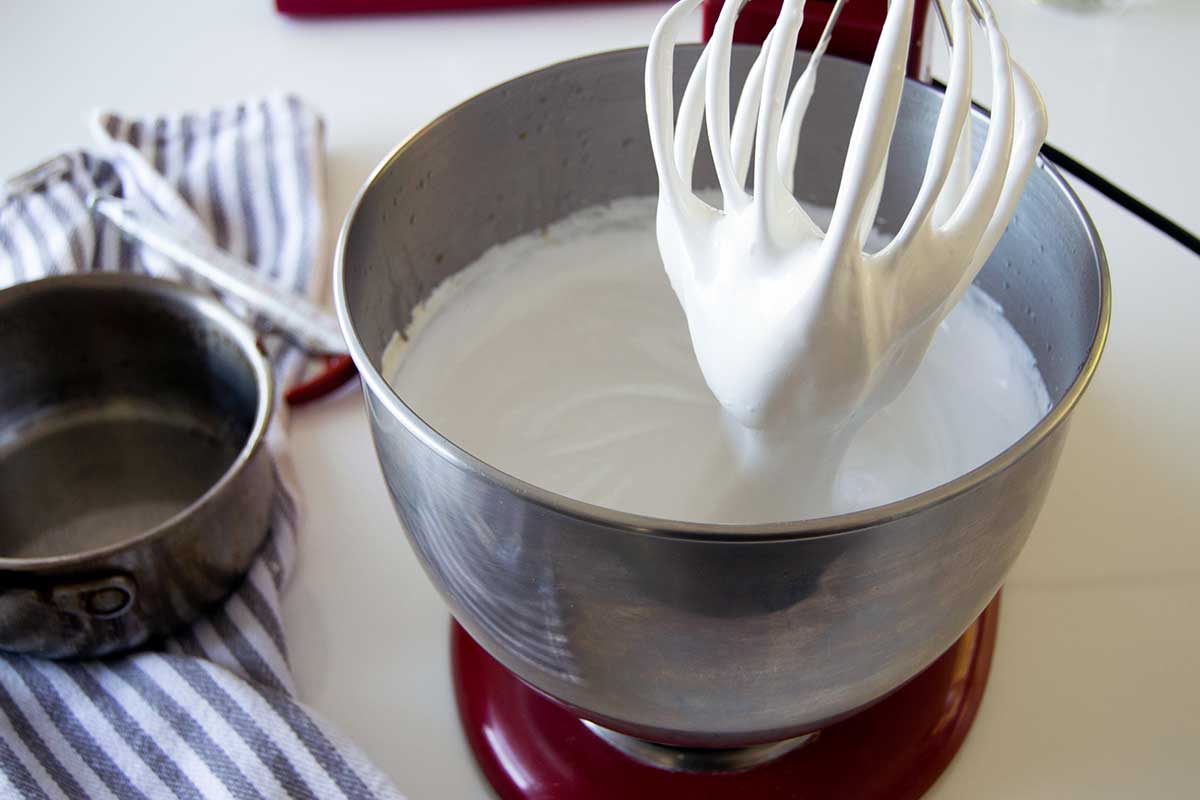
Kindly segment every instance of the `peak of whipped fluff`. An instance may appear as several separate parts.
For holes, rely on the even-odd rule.
[[[795,199],[792,184],[801,131],[831,28],[845,0],[837,2],[821,41],[788,94],[804,0],[788,0],[751,69],[731,123],[729,73],[733,25],[745,0],[726,3],[685,91],[677,120],[673,120],[673,50],[681,21],[701,0],[682,0],[665,14],[652,36],[645,72],[648,122],[660,185],[656,233],[663,264],[686,318],[695,354],[707,385],[739,431],[750,464],[782,437],[821,456],[831,466],[813,491],[823,494],[855,431],[901,393],[916,372],[938,326],[965,293],[1008,224],[1045,135],[1047,117],[1037,89],[1023,70],[1012,62],[990,6],[978,3],[978,18],[991,60],[994,109],[981,157],[972,173],[968,135],[972,60],[972,10],[964,0],[952,3],[950,76],[923,179],[910,212],[893,237],[868,253],[866,240],[874,226],[902,92],[914,10],[914,0],[892,1],[863,91],[834,208],[827,224],[819,225]],[[702,122],[706,127],[720,189],[719,206],[708,203],[692,189],[692,167]],[[753,193],[744,187],[753,152]]]

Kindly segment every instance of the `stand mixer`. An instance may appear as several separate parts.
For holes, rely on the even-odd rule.
[[[986,464],[943,485],[897,503],[834,517],[748,526],[694,524],[622,513],[560,496],[502,473],[457,446],[414,413],[381,375],[382,352],[431,290],[491,247],[585,207],[658,190],[644,114],[644,48],[574,59],[510,81],[461,104],[403,143],[378,167],[354,203],[338,244],[335,283],[339,318],[363,382],[375,446],[396,510],[415,552],[459,624],[453,635],[456,691],[469,743],[501,797],[917,797],[930,786],[961,744],[982,694],[995,633],[997,591],[1034,525],[1066,436],[1066,421],[1096,369],[1109,323],[1109,281],[1103,251],[1085,210],[1056,171],[1038,162],[1011,223],[976,282],[1012,313],[1009,320],[1036,355],[1054,406],[1032,431]],[[798,160],[802,200],[830,205],[836,190],[867,67],[827,56],[812,102]],[[880,207],[881,219],[902,220],[918,191],[941,94],[911,81],[905,87]],[[702,49],[694,46],[675,51],[675,96],[680,96]],[[756,50],[733,48],[732,85],[744,82]],[[694,173],[697,187],[716,186],[716,173],[702,146]],[[982,143],[988,122],[975,114],[973,142]]]

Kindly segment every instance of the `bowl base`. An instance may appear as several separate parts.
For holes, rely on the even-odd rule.
[[[812,739],[774,759],[741,771],[709,772],[667,770],[632,758],[605,741],[570,711],[522,682],[480,647],[456,622],[451,637],[453,679],[460,718],[470,747],[485,776],[501,800],[599,800],[613,797],[710,800],[753,797],[798,798],[852,797],[861,799],[914,800],[924,794],[950,763],[974,721],[988,679],[998,623],[999,594],[952,647],[916,677],[878,703],[822,731]]]

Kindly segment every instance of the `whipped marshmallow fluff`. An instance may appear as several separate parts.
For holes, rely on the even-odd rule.
[[[457,445],[506,473],[563,495],[619,510],[685,521],[747,524],[808,518],[875,506],[931,488],[976,467],[1019,439],[1051,406],[1032,354],[988,295],[973,287],[937,329],[913,380],[897,398],[860,427],[847,448],[832,491],[815,500],[797,485],[812,469],[813,453],[785,445],[773,452],[769,474],[746,464],[741,425],[713,398],[696,361],[686,320],[662,266],[655,237],[655,198],[639,198],[581,211],[547,228],[491,248],[477,262],[439,287],[418,310],[404,337],[395,336],[384,357],[384,375],[414,412]]]
[[[1045,133],[1045,113],[1034,85],[1010,59],[989,7],[979,16],[990,50],[996,108],[977,168],[971,173],[967,129],[971,76],[971,18],[963,0],[953,4],[951,74],[923,180],[910,213],[893,237],[873,230],[900,99],[913,14],[913,0],[892,2],[862,98],[834,209],[803,208],[791,192],[798,139],[830,28],[788,98],[788,85],[804,3],[788,1],[748,77],[731,124],[728,76],[733,25],[742,2],[727,2],[681,101],[678,119],[672,119],[673,44],[680,22],[701,0],[683,0],[665,14],[649,44],[646,73],[647,115],[660,186],[660,195],[584,210],[546,229],[499,245],[435,292],[385,354],[385,376],[417,414],[459,446],[512,476],[570,497],[615,509],[683,521],[748,524],[813,518],[885,504],[939,485],[980,465],[1024,435],[1051,406],[1033,356],[994,302],[971,284],[1010,219]],[[721,191],[713,204],[692,190],[692,168],[702,122],[707,128]],[[754,193],[744,186],[754,152]]]
[[[989,44],[995,107],[978,167],[971,175],[967,125],[970,100],[972,26],[966,2],[953,2],[951,71],[923,179],[912,208],[895,236],[876,248],[865,249],[878,210],[885,170],[902,94],[914,8],[913,0],[892,1],[863,91],[832,216],[827,225],[817,225],[792,194],[797,145],[832,26],[845,0],[835,4],[825,33],[789,96],[788,87],[803,15],[804,0],[788,0],[748,76],[731,126],[729,72],[734,24],[743,2],[726,2],[682,98],[678,119],[673,121],[673,46],[681,22],[701,0],[682,0],[665,13],[650,41],[645,74],[648,124],[660,185],[657,232],[663,262],[688,323],[696,357],[711,393],[744,429],[740,437],[748,470],[777,470],[776,455],[790,447],[814,454],[800,487],[815,504],[828,494],[837,468],[858,428],[900,393],[917,369],[937,327],[965,293],[1010,220],[1045,134],[1046,118],[1038,92],[1024,72],[1010,62],[1006,43],[986,2],[979,19]],[[706,126],[722,198],[718,209],[692,192],[692,167],[702,122]],[[754,155],[754,194],[744,188],[752,150]]]

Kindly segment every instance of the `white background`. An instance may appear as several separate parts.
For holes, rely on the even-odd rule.
[[[1007,584],[994,670],[978,723],[930,798],[1193,798],[1200,793],[1200,513],[1200,469],[1195,462],[1200,430],[1200,261],[1089,191],[1080,191],[1108,248],[1115,286],[1112,337],[1098,377],[1074,419],[1070,442],[1038,526]],[[0,176],[12,174],[64,148],[87,144],[86,111],[101,106],[132,114],[199,108],[278,88],[296,92],[326,115],[329,139],[329,231],[332,236],[360,182],[390,147],[445,109],[500,80],[558,60],[605,49],[644,44],[664,3],[303,22],[279,17],[265,0],[35,2],[0,1]],[[286,598],[285,613],[293,663],[303,699],[344,728],[411,798],[487,798],[458,731],[448,676],[446,612],[403,541],[375,462],[360,395],[350,391],[293,416],[293,448],[308,513],[298,575]],[[1014,54],[1042,87],[1051,115],[1050,140],[1192,229],[1200,229],[1196,143],[1200,138],[1200,2],[1159,0],[1121,14],[1072,15],[1023,0],[993,0]]]

